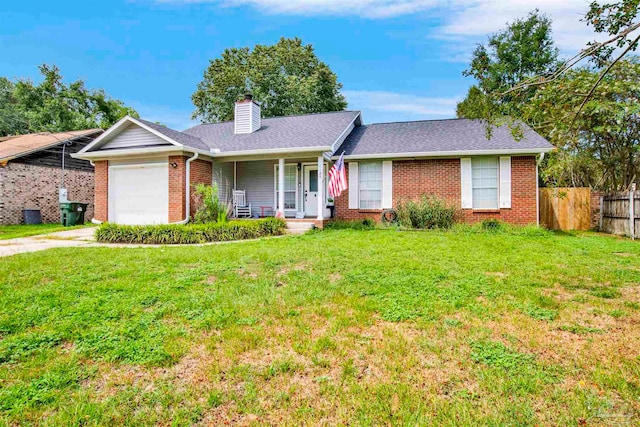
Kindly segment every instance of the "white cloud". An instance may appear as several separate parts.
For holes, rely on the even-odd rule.
[[[455,112],[456,104],[464,97],[423,97],[410,93],[405,94],[392,92],[376,91],[347,90],[342,92],[347,99],[350,109],[363,111],[366,118],[371,116],[375,117],[384,116],[402,115],[408,119],[429,118],[455,117]],[[383,115],[374,113],[390,113]]]
[[[228,7],[237,7],[244,6],[253,7],[266,14],[276,15],[325,16],[357,16],[370,19],[384,19],[421,13],[437,20],[441,23],[430,31],[429,37],[443,39],[449,47],[454,61],[466,59],[475,42],[485,40],[487,35],[504,27],[506,23],[523,16],[535,8],[549,15],[553,20],[554,37],[559,48],[565,53],[575,53],[584,47],[586,42],[594,38],[593,30],[580,21],[589,6],[589,0],[537,0],[533,2],[526,0],[450,0],[446,1],[430,0],[154,0],[165,3],[210,3]]]

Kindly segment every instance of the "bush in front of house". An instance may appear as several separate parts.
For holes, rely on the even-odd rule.
[[[212,186],[200,183],[194,185],[193,193],[195,198],[194,203],[196,207],[196,212],[192,220],[197,223],[226,222],[232,208],[230,204],[224,203],[220,198],[217,183]]]
[[[152,244],[192,244],[251,239],[270,236],[283,235],[287,225],[284,220],[277,218],[267,218],[259,220],[250,220],[197,224],[183,224],[134,226],[120,225],[105,223],[98,228],[95,235],[98,242],[107,243]]]
[[[458,209],[450,205],[445,201],[434,196],[424,195],[417,200],[408,200],[398,202],[396,209],[398,222],[402,227],[418,229],[446,229],[451,228],[458,219],[459,215]]]

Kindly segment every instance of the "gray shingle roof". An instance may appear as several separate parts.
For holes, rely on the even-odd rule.
[[[336,155],[344,152],[346,156],[411,153],[425,153],[488,150],[526,150],[530,149],[535,151],[554,148],[549,142],[524,124],[524,138],[516,140],[507,126],[493,128],[491,139],[487,139],[486,126],[484,122],[478,120],[462,119],[448,119],[446,120],[434,120],[375,124],[357,127],[346,139],[340,148],[336,151]]]
[[[200,149],[205,150],[209,150],[210,147],[198,138],[185,133],[174,130],[169,128],[162,125],[138,118],[137,120],[146,125],[179,143],[184,145],[188,147]]]
[[[264,149],[279,149],[325,147],[330,146],[336,141],[361,112],[357,111],[342,111],[334,112],[261,119],[261,129],[253,133],[234,135],[234,122],[227,122],[212,124],[201,124],[186,130],[181,133],[198,138],[210,148],[219,149],[221,153]]]

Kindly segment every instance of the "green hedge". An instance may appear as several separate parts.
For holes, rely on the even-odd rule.
[[[95,234],[97,241],[105,243],[163,244],[193,244],[211,242],[251,239],[269,236],[275,236],[284,234],[286,224],[284,220],[275,218],[268,218],[259,220],[249,220],[202,224],[129,226],[105,223],[98,228]]]

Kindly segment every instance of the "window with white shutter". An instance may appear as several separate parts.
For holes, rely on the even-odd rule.
[[[475,157],[471,159],[472,181],[472,203],[473,209],[499,209],[499,169],[497,157]]]
[[[382,162],[361,162],[359,165],[359,209],[382,209],[382,188],[383,184],[382,173]]]

